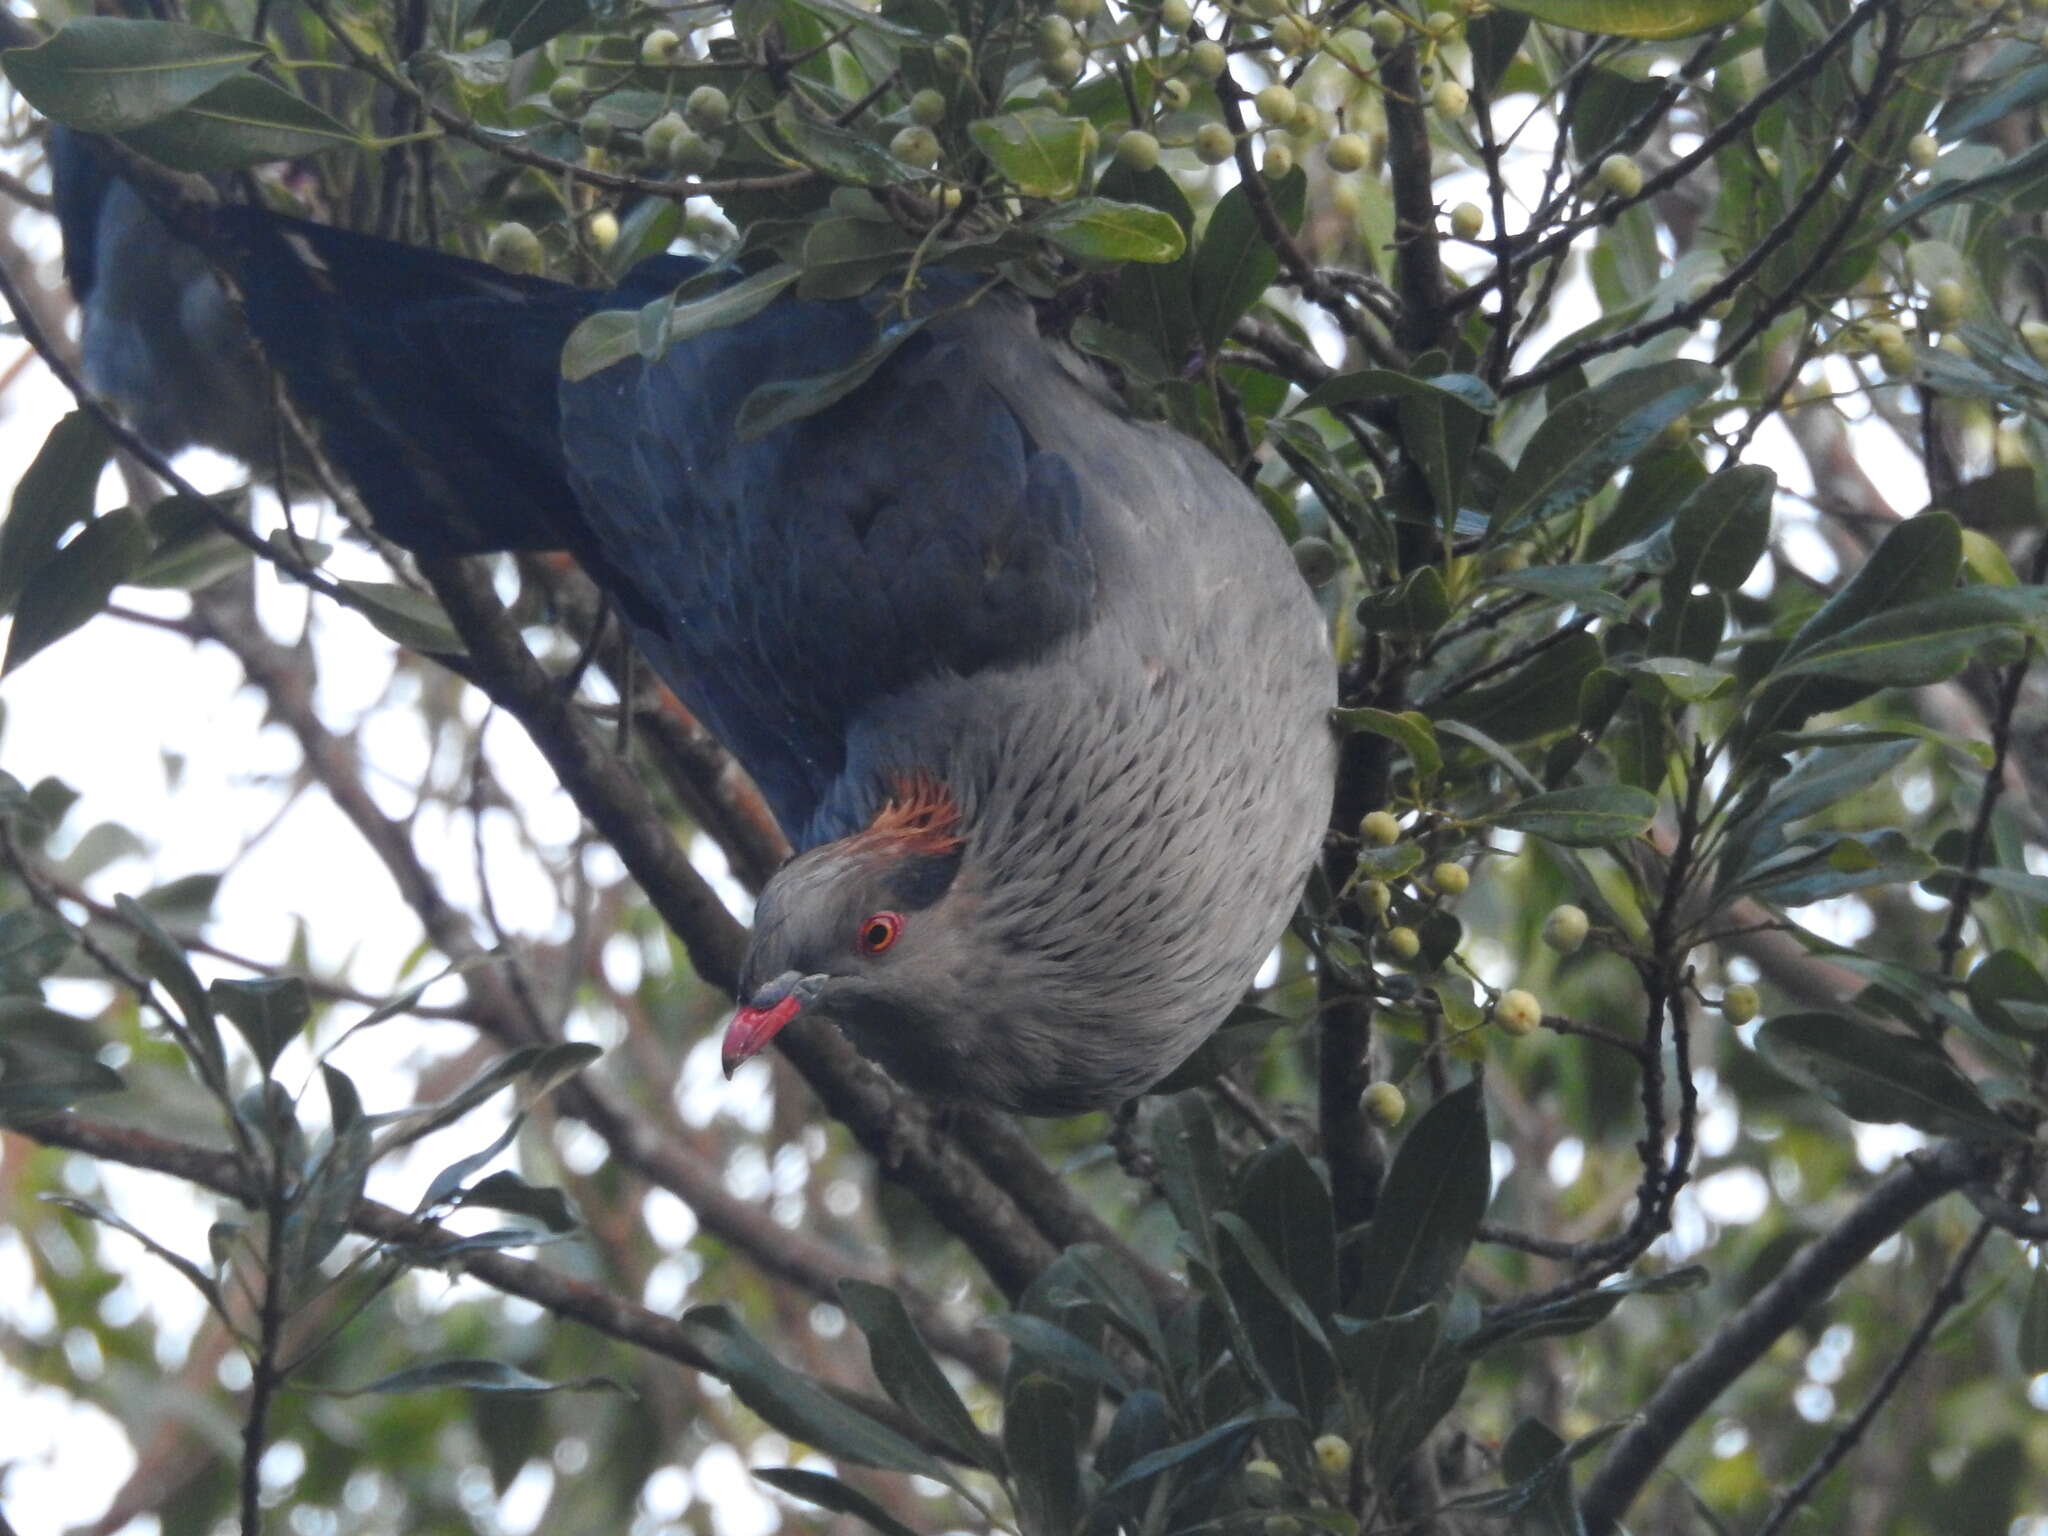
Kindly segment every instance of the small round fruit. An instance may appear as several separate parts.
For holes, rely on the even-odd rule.
[[[1272,1461],[1260,1457],[1246,1464],[1243,1475],[1243,1490],[1247,1500],[1255,1505],[1269,1506],[1280,1501],[1285,1496],[1285,1484],[1281,1469]]]
[[[1462,201],[1453,208],[1450,218],[1451,231],[1455,238],[1466,241],[1477,240],[1484,226],[1484,213],[1476,204]]]
[[[669,153],[669,164],[674,171],[687,175],[700,175],[710,170],[717,163],[718,147],[692,130],[687,130],[674,141]]]
[[[1321,586],[1333,578],[1340,568],[1341,562],[1337,550],[1326,540],[1312,536],[1299,539],[1291,547],[1298,570],[1311,586]]]
[[[1401,831],[1398,821],[1392,814],[1381,809],[1366,814],[1361,820],[1360,831],[1362,838],[1366,841],[1379,846],[1390,846],[1400,840]]]
[[[486,260],[505,271],[529,275],[538,275],[544,270],[545,258],[541,243],[533,230],[523,223],[509,221],[499,225],[491,232],[486,245]]]
[[[1402,961],[1414,960],[1419,954],[1421,949],[1421,939],[1413,928],[1405,925],[1397,925],[1387,930],[1383,941],[1387,952]]]
[[[1913,370],[1917,360],[1914,347],[1897,326],[1888,326],[1884,335],[1875,341],[1874,349],[1882,369],[1887,376],[1896,378],[1905,376]]]
[[[725,92],[716,86],[704,85],[694,89],[685,101],[684,115],[689,124],[702,132],[722,128],[730,119],[730,102]]]
[[[1132,171],[1143,172],[1156,168],[1159,163],[1161,150],[1158,139],[1152,133],[1139,129],[1131,129],[1117,141],[1115,156],[1117,163]]]
[[[656,119],[643,133],[643,147],[649,160],[667,163],[673,157],[675,144],[690,131],[680,114],[669,112]]]
[[[1070,85],[1079,80],[1085,68],[1086,57],[1082,50],[1076,47],[1062,50],[1044,61],[1047,77],[1062,85]]]
[[[1036,33],[1037,46],[1042,55],[1051,55],[1075,45],[1078,37],[1074,25],[1064,15],[1050,14],[1039,20]]]
[[[1157,90],[1160,105],[1169,112],[1178,112],[1186,109],[1191,100],[1191,90],[1182,80],[1169,78],[1159,82]]]
[[[1470,873],[1463,866],[1448,861],[1437,864],[1430,873],[1429,882],[1432,888],[1446,896],[1456,896],[1464,893],[1470,886]]]
[[[1235,149],[1235,140],[1229,128],[1220,123],[1205,123],[1196,133],[1194,143],[1195,154],[1206,164],[1215,165],[1232,159]]]
[[[900,129],[892,138],[889,146],[890,152],[896,159],[921,168],[930,168],[936,164],[940,155],[940,143],[929,127],[914,124]]]
[[[1319,30],[1311,23],[1283,13],[1272,21],[1270,32],[1272,44],[1284,55],[1290,56],[1309,51],[1319,40]]]
[[[600,210],[589,217],[585,229],[591,244],[601,253],[608,252],[617,242],[620,232],[619,222],[615,214],[608,210]]]
[[[1563,904],[1553,909],[1545,920],[1542,932],[1544,944],[1560,955],[1575,953],[1584,944],[1590,929],[1590,921],[1584,910],[1573,904]]]
[[[1345,133],[1332,138],[1325,149],[1325,162],[1334,171],[1347,174],[1363,170],[1371,162],[1371,146],[1364,137],[1355,133]]]
[[[1343,1436],[1327,1434],[1317,1438],[1313,1443],[1312,1450],[1319,1468],[1325,1475],[1334,1478],[1342,1477],[1349,1472],[1353,1458],[1352,1446]],[[1400,1091],[1389,1084],[1376,1084],[1373,1086],[1389,1088],[1398,1100]]]
[[[1624,198],[1633,198],[1641,192],[1644,180],[1642,170],[1632,158],[1624,154],[1616,153],[1608,156],[1601,162],[1597,174],[1599,185],[1606,191]]]
[[[1927,311],[1928,320],[1934,328],[1946,330],[1952,327],[1962,319],[1967,303],[1967,290],[1960,280],[1951,278],[1938,281],[1931,287]]]
[[[609,146],[615,137],[615,126],[610,120],[592,115],[585,117],[578,125],[579,138],[587,148],[601,150]]]
[[[968,39],[957,34],[950,34],[943,38],[933,49],[934,64],[944,73],[957,76],[965,73],[970,66],[973,58],[972,47]]]
[[[1906,153],[1908,165],[1915,170],[1924,171],[1932,168],[1940,156],[1940,142],[1932,133],[1923,132],[1913,136],[1908,142]]]
[[[1376,879],[1363,882],[1358,888],[1358,898],[1362,907],[1376,919],[1385,917],[1392,905],[1392,891],[1387,883]]]
[[[582,102],[583,89],[579,80],[572,75],[566,73],[556,77],[549,87],[547,94],[549,105],[557,112],[567,114],[575,112]]]
[[[1192,10],[1189,0],[1165,0],[1160,9],[1160,21],[1163,28],[1172,33],[1184,33],[1192,22]]]
[[[1362,1096],[1361,1105],[1368,1119],[1381,1128],[1388,1129],[1398,1126],[1405,1117],[1406,1107],[1405,1095],[1394,1084],[1382,1081],[1374,1083],[1367,1087]],[[1349,1466],[1349,1448],[1346,1444],[1345,1468]],[[1321,1458],[1321,1440],[1317,1444],[1319,1462]],[[1330,1440],[1338,1437],[1323,1437]]]
[[[1768,146],[1759,146],[1756,151],[1759,167],[1767,177],[1774,179],[1781,173],[1781,160],[1777,153]]]
[[[1287,126],[1287,131],[1298,141],[1306,146],[1321,142],[1325,136],[1328,125],[1325,114],[1312,103],[1304,101],[1298,105],[1295,113]]]
[[[1192,72],[1202,78],[1212,80],[1219,78],[1228,66],[1228,55],[1224,48],[1214,41],[1204,40],[1193,45],[1188,54],[1188,65]]]
[[[1260,90],[1254,99],[1254,105],[1262,121],[1270,125],[1284,125],[1291,121],[1298,107],[1298,101],[1292,89],[1283,84],[1275,83]]]
[[[1683,413],[1666,425],[1653,440],[1653,448],[1674,451],[1691,443],[1694,428],[1690,413]]]
[[[681,39],[676,32],[668,28],[656,28],[643,35],[640,46],[640,58],[643,65],[654,66],[665,65],[675,58],[681,47]]]
[[[1748,1023],[1757,1016],[1760,1006],[1760,997],[1755,987],[1744,984],[1737,984],[1724,989],[1720,1007],[1722,1014],[1730,1024],[1738,1026]]]
[[[1522,989],[1511,989],[1503,993],[1495,1009],[1495,1021],[1504,1032],[1516,1037],[1527,1037],[1541,1026],[1542,1012],[1540,1001],[1531,993]]]
[[[1432,94],[1432,106],[1441,116],[1454,117],[1462,115],[1469,105],[1469,93],[1463,85],[1454,80],[1446,79],[1437,85]]]
[[[913,121],[926,127],[935,127],[946,119],[948,107],[946,97],[936,89],[927,88],[916,91],[909,103],[909,110]]]
[[[1262,173],[1268,180],[1281,180],[1294,170],[1294,158],[1292,150],[1284,143],[1274,142],[1266,145],[1261,166]]]
[[[1395,48],[1407,37],[1407,26],[1398,14],[1388,11],[1381,11],[1374,14],[1366,25],[1366,30],[1377,47],[1383,50]]]
[[[1462,18],[1452,12],[1439,10],[1429,13],[1424,20],[1422,29],[1432,37],[1440,41],[1447,39],[1456,33],[1462,25]]]

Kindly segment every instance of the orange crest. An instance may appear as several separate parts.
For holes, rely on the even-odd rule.
[[[896,780],[891,795],[865,829],[855,837],[860,842],[886,843],[892,852],[934,855],[953,852],[961,846],[959,810],[946,786],[923,773]]]

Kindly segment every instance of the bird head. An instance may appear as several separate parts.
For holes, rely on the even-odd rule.
[[[753,937],[742,974],[742,1004],[726,1032],[722,1055],[727,1076],[763,1049],[800,1014],[831,1018],[865,1051],[907,1082],[929,1079],[930,1052],[944,1047],[962,997],[966,896],[955,887],[965,849],[957,809],[943,787],[920,779],[904,783],[864,830],[796,856],[767,883],[757,904]]]

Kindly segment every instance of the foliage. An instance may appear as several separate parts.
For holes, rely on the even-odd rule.
[[[2036,7],[1927,0],[1502,0],[1498,5],[762,0],[684,6],[193,2],[146,19],[78,17],[4,65],[28,105],[181,173],[298,163],[253,185],[267,200],[594,285],[679,242],[716,265],[643,309],[587,321],[563,357],[576,378],[799,296],[865,300],[876,341],[854,367],[752,399],[750,431],[814,411],[862,383],[912,328],[907,295],[934,268],[1018,287],[1124,394],[1243,470],[1327,604],[1343,687],[1338,817],[1272,982],[1156,1093],[1113,1118],[1018,1129],[875,1094],[825,1056],[778,1073],[763,1109],[682,1114],[738,932],[667,832],[701,833],[756,888],[781,847],[714,742],[639,678],[572,569],[523,558],[480,585],[305,537],[267,496],[97,498],[113,448],[93,411],[67,416],[22,476],[0,536],[7,670],[59,668],[79,627],[135,620],[226,651],[411,907],[421,940],[388,999],[310,945],[252,960],[210,922],[217,879],[120,896],[154,829],[70,826],[71,791],[0,777],[0,1104],[8,1209],[55,1324],[0,1340],[10,1367],[148,1430],[131,1388],[161,1375],[159,1324],[109,1318],[115,1276],[167,1263],[214,1315],[190,1348],[244,1351],[249,1385],[232,1405],[200,1369],[170,1383],[192,1416],[156,1514],[169,1534],[288,1501],[348,1529],[452,1530],[538,1467],[549,1529],[708,1528],[709,1512],[644,1503],[659,1476],[731,1444],[788,1500],[878,1529],[1094,1533],[1686,1529],[2001,1530],[2048,1499],[2038,1408],[2048,1357],[2038,1130],[2048,1115],[2048,742],[2036,659],[2048,619],[2048,249],[2040,238],[2048,77]],[[527,730],[643,892],[601,875],[493,777],[503,754],[420,656],[393,662],[428,748],[420,803],[476,831],[473,912],[370,792],[315,684],[362,627],[288,645],[255,594],[295,580],[449,665]],[[202,1258],[90,1186],[120,1162],[169,1171],[224,1198]],[[465,1085],[422,1070],[414,1103],[368,1109],[336,1052],[461,1029]],[[561,930],[508,933],[492,900],[483,827],[511,811]],[[489,661],[523,632],[577,699]],[[262,1448],[288,1439],[303,1470],[266,1489]],[[406,1210],[362,1198],[381,1167],[410,1188]],[[429,1269],[484,1283],[429,1305]],[[591,961],[615,942],[636,958],[623,985]],[[665,1237],[649,1190],[689,1213]],[[646,783],[587,769],[627,754]],[[414,1152],[468,1135],[434,1172]],[[491,1290],[555,1314],[538,1327]]]

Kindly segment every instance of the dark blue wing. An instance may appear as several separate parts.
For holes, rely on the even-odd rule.
[[[658,362],[629,361],[574,385],[559,382],[560,347],[575,324],[596,309],[636,307],[702,267],[667,257],[640,265],[619,290],[598,294],[380,241],[237,209],[224,216],[254,327],[388,536],[423,553],[568,547],[617,600],[667,681],[746,765],[799,847],[845,832],[860,796],[825,802],[848,763],[848,737],[876,703],[937,671],[968,675],[1026,657],[1088,618],[1094,593],[1081,490],[1063,457],[1038,450],[995,386],[1006,348],[1041,347],[1023,311],[993,301],[977,311],[934,315],[861,386],[827,409],[744,443],[736,430],[740,407],[761,384],[825,375],[859,359],[877,339],[878,319],[863,304],[778,301],[748,320],[672,346]]]
[[[570,471],[615,566],[628,568],[644,599],[633,611],[659,616],[646,642],[681,696],[741,757],[800,847],[851,830],[819,816],[821,803],[846,765],[848,731],[875,702],[938,670],[967,675],[1030,655],[1085,619],[1093,604],[1093,570],[1083,529],[1083,498],[1064,459],[1038,451],[988,378],[987,347],[1041,344],[1017,322],[940,321],[904,344],[865,385],[828,409],[747,443],[736,432],[739,407],[763,383],[822,375],[856,360],[877,336],[875,319],[859,305],[790,302],[776,304],[751,321],[674,348],[658,364],[629,363],[562,392]]]
[[[78,134],[53,122],[47,131],[46,150],[51,176],[53,204],[63,242],[64,271],[75,300],[82,305],[89,299],[96,279],[98,232],[101,209],[114,180]]]

